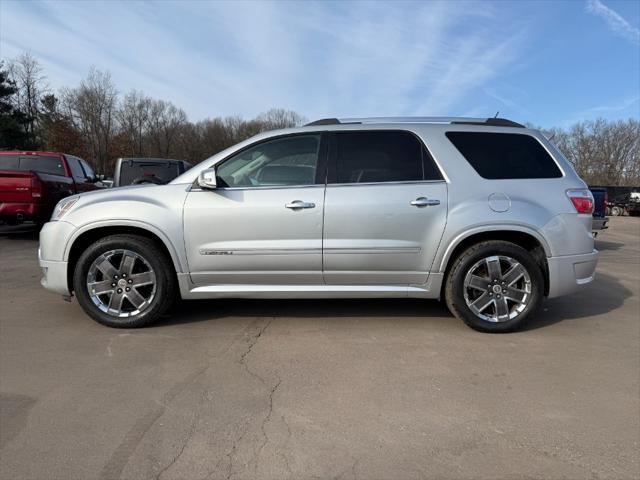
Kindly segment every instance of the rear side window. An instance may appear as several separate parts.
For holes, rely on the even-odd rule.
[[[179,175],[178,166],[175,162],[159,163],[161,162],[143,162],[123,161],[121,165],[120,178],[120,186],[131,185],[134,181],[148,181],[153,183],[164,184],[172,180]]]
[[[446,135],[449,139],[481,177],[488,179],[521,179],[554,178],[562,177],[562,173],[553,159],[536,138],[529,135],[523,134],[476,132],[447,132]]]
[[[337,183],[375,183],[405,181],[438,180],[442,178],[432,159],[420,141],[412,133],[399,131],[374,131],[370,132],[340,132],[335,134],[335,145],[337,165]]]
[[[35,156],[21,156],[19,160],[19,170],[31,170],[42,173],[65,176],[65,171],[63,163],[60,157],[33,155]]]
[[[19,161],[17,155],[0,155],[0,170],[17,170]]]

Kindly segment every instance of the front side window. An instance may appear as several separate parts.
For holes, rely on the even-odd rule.
[[[78,158],[73,156],[67,155],[67,161],[72,172],[72,176],[76,179],[80,179],[85,180],[85,175],[79,160]]]
[[[85,160],[81,159],[79,159],[80,162],[84,170],[86,177],[91,179],[96,177],[94,176],[96,176],[94,171],[93,170]]]
[[[311,185],[316,183],[316,175],[320,154],[321,134],[310,134],[285,137],[263,142],[249,148],[226,160],[217,170],[217,182],[220,187],[247,187]]]
[[[525,179],[554,178],[561,177],[562,173],[553,159],[536,138],[529,135],[523,134],[479,132],[450,132],[445,133],[448,138],[480,176],[486,179]]]
[[[61,157],[34,155],[32,156],[21,156],[19,163],[19,170],[31,171],[30,170],[42,173],[65,176],[65,170]]]
[[[412,133],[401,131],[379,131],[361,132],[356,131],[335,133],[335,144],[337,167],[337,183],[374,183],[408,181],[437,180],[442,178],[438,170],[422,144]]]

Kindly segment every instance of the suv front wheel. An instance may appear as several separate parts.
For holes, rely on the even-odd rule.
[[[520,328],[535,312],[541,303],[544,293],[544,281],[541,269],[531,254],[526,250],[512,243],[498,240],[481,242],[468,248],[455,261],[446,280],[445,289],[445,300],[450,311],[468,325],[479,331],[497,333],[511,332]]]
[[[76,265],[73,279],[74,291],[79,303],[86,313],[99,323],[112,327],[133,328],[145,326],[155,321],[169,308],[175,297],[175,279],[169,258],[152,240],[138,235],[113,235],[104,238],[89,246],[81,255]]]

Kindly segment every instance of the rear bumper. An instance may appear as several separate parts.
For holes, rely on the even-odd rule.
[[[549,293],[548,297],[551,298],[569,294],[576,291],[582,286],[592,282],[594,278],[598,257],[598,252],[594,249],[591,253],[578,255],[574,255],[551,257],[547,259],[549,270]]]
[[[592,230],[595,230],[594,231],[607,229],[608,227],[609,218],[607,217],[594,217],[592,221]]]
[[[43,205],[38,203],[24,203],[2,202],[0,205],[0,218],[5,219],[29,220],[36,219],[40,219],[44,213]]]

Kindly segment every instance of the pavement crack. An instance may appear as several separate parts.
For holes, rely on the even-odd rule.
[[[187,435],[187,437],[183,443],[181,448],[176,456],[172,460],[169,464],[168,464],[156,475],[155,480],[160,480],[161,476],[173,466],[177,462],[184,452],[187,446],[190,442],[195,432],[198,418],[198,415],[196,414],[193,419],[191,423],[190,429]]]
[[[269,441],[269,437],[266,431],[266,426],[271,419],[273,411],[273,398],[275,393],[281,385],[282,381],[279,376],[277,381],[272,387],[269,394],[269,408],[266,416],[261,424],[261,431],[263,435],[264,439],[253,460],[254,462],[254,478],[257,478],[257,469],[259,461],[260,456],[263,450]]]
[[[252,371],[248,366],[246,360],[249,355],[260,338],[271,324],[274,318],[270,318],[267,322],[264,323],[254,335],[249,335],[248,340],[248,345],[245,351],[240,356],[239,362],[243,367],[248,374],[257,379],[263,384],[266,384],[264,378]]]

